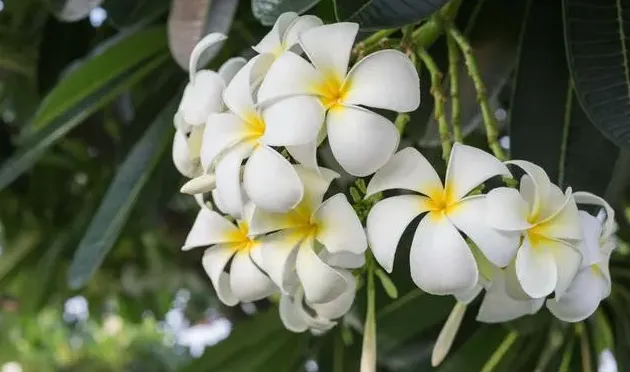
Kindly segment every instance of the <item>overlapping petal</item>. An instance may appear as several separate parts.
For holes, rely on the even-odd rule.
[[[192,158],[188,145],[188,140],[185,134],[179,130],[177,130],[174,136],[172,150],[172,156],[174,165],[181,174],[189,178],[194,178],[201,171],[199,161],[200,160]]]
[[[243,142],[229,150],[218,162],[215,172],[216,176],[216,190],[220,194],[223,211],[235,217],[240,217],[244,206],[245,201],[242,194],[241,181],[241,164],[252,152],[254,145],[249,142]]]
[[[350,310],[355,298],[357,286],[356,281],[351,272],[344,270],[339,272],[345,280],[347,284],[346,290],[336,298],[329,302],[317,304],[315,303],[310,305],[315,312],[321,317],[329,319],[335,319],[343,316]]]
[[[345,251],[358,254],[364,252],[367,248],[366,236],[360,221],[351,205],[343,194],[336,194],[325,201],[313,215],[313,221],[319,225],[316,234],[316,239],[322,243],[330,253],[335,253]]]
[[[529,207],[518,191],[513,188],[502,187],[491,190],[486,196],[486,223],[496,229],[507,231],[523,231],[529,229],[531,226],[527,219],[529,211]]]
[[[531,298],[540,298],[545,297],[551,293],[556,287],[558,280],[558,270],[553,255],[548,246],[538,246],[534,248],[531,243],[530,239],[526,237],[517,253],[516,262],[516,274],[524,292]],[[547,241],[547,244],[560,244],[556,242]]]
[[[297,234],[295,230],[288,229],[264,236],[258,239],[263,263],[263,267],[271,279],[282,291],[286,293],[290,292],[291,283],[288,283],[289,273],[294,268],[295,262],[295,250],[303,239],[301,235]]]
[[[399,133],[389,120],[368,110],[358,107],[349,107],[345,106],[329,110],[326,121],[329,143],[335,157],[341,166],[349,173],[356,176],[366,176],[373,173],[387,163],[398,147],[399,139]]]
[[[205,247],[216,244],[223,243],[227,243],[233,241],[231,234],[238,231],[237,227],[230,223],[227,219],[215,212],[207,208],[201,208],[181,250],[187,250],[198,247]]]
[[[550,251],[554,258],[555,263],[557,267],[558,277],[556,285],[554,290],[556,298],[561,298],[573,280],[579,269],[582,259],[582,257],[579,251],[573,247],[559,241],[552,245]]]
[[[262,142],[272,146],[303,145],[316,140],[321,127],[324,121],[325,113],[325,109],[318,100],[311,96],[298,95],[282,99],[266,108],[262,112],[262,116],[266,124],[265,132],[262,138]]]
[[[595,312],[601,300],[602,286],[606,285],[602,281],[602,277],[600,276],[589,267],[587,267],[579,272],[565,294],[560,299],[556,298],[547,300],[546,304],[552,314],[563,321],[572,322],[577,322],[586,319]]]
[[[238,303],[238,299],[233,295],[230,285],[230,275],[224,271],[227,264],[234,254],[233,246],[228,244],[221,244],[207,249],[204,253],[202,260],[203,267],[210,279],[217,294],[217,297],[225,304],[229,306],[233,306]]]
[[[252,135],[246,123],[237,116],[231,113],[222,113],[209,116],[203,136],[200,156],[202,165],[206,171],[209,171],[220,154]]]
[[[224,91],[223,96],[224,102],[231,111],[242,119],[248,118],[256,113],[255,102],[253,96],[255,85],[253,85],[264,77],[274,60],[273,55],[267,54],[261,54],[253,58],[243,67],[238,71]]]
[[[244,302],[249,302],[259,300],[268,296],[275,291],[275,286],[271,280],[256,266],[250,257],[249,253],[245,248],[236,253],[233,258],[230,269],[230,287],[235,297]]]
[[[350,56],[353,44],[359,28],[357,23],[341,22],[313,28],[302,33],[299,38],[301,47],[318,70],[331,74],[335,78],[339,81],[343,81],[348,70]]]
[[[294,12],[284,12],[277,19],[269,33],[264,36],[258,44],[252,47],[257,53],[273,53],[281,49],[284,35],[291,24],[298,18],[298,14]]]
[[[238,72],[247,64],[247,60],[242,57],[234,57],[229,59],[224,63],[220,67],[217,72],[221,77],[226,85],[227,86]]]
[[[314,304],[321,303],[325,303],[333,300],[342,294],[347,288],[348,283],[338,270],[332,268],[318,257],[313,250],[314,242],[312,238],[308,238],[300,245],[297,256],[296,263],[296,271],[304,290],[307,301]]]
[[[216,72],[207,70],[203,70],[196,73],[194,81],[189,82],[184,91],[182,97],[178,110],[178,114],[186,125],[191,126],[204,124],[209,114],[222,111],[223,106],[222,95],[225,88],[225,83],[222,77]],[[187,130],[187,128],[179,128],[177,129]]]
[[[311,64],[301,57],[292,52],[285,52],[276,59],[267,72],[266,76],[259,89],[257,97],[258,103],[264,107],[278,99],[294,95],[317,94],[317,87],[324,79],[321,73],[314,68]]]

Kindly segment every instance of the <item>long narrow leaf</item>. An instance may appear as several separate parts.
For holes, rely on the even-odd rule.
[[[71,265],[69,275],[69,285],[75,289],[84,285],[99,267],[117,239],[131,212],[139,195],[171,139],[172,119],[177,102],[173,99],[160,113],[155,121],[131,151],[118,171],[79,245]]]

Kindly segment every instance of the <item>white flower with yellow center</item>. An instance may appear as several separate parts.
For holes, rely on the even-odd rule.
[[[521,237],[520,243],[516,245],[507,245],[503,248],[508,252],[517,249],[516,258],[512,267],[524,292],[531,298],[543,298],[555,291],[556,297],[561,297],[576,274],[582,258],[576,245],[582,237],[577,207],[569,187],[564,195],[561,190],[551,182],[542,168],[526,161],[511,161],[507,163],[517,166],[527,173],[521,178],[519,190],[505,187],[494,189],[489,192],[486,199],[486,222],[503,233],[508,234],[518,233]]]
[[[277,288],[265,273],[260,269],[262,262],[260,250],[261,246],[258,240],[249,236],[248,225],[244,220],[237,220],[237,226],[226,218],[208,208],[202,208],[197,217],[182,249],[187,250],[199,247],[208,247],[203,255],[202,264],[211,281],[219,299],[228,306],[232,306],[240,302],[247,302],[259,300],[272,294]]]
[[[455,294],[470,290],[478,283],[479,271],[473,253],[460,232],[466,234],[492,263],[498,266],[506,266],[512,257],[505,247],[516,244],[518,237],[513,234],[503,234],[484,224],[485,208],[485,195],[468,195],[471,191],[490,178],[499,175],[509,175],[507,168],[493,156],[479,149],[455,143],[449,161],[444,187],[436,172],[422,155],[414,148],[406,148],[395,154],[389,162],[375,174],[368,186],[367,196],[384,190],[399,189],[410,190],[421,194],[410,194],[391,197],[378,202],[372,209],[367,219],[367,232],[369,244],[376,259],[386,271],[391,272],[397,245],[405,229],[414,218],[426,212],[416,229],[411,248],[410,258],[411,276],[416,285],[426,292],[440,295]]]
[[[262,114],[267,125],[265,136],[277,145],[286,146],[290,154],[301,163],[312,168],[317,168],[316,151],[324,124],[332,151],[339,164],[350,174],[360,176],[371,174],[386,163],[398,146],[399,134],[390,120],[362,106],[404,112],[414,111],[420,103],[419,79],[415,67],[406,55],[396,50],[382,50],[364,58],[348,71],[352,46],[358,30],[358,25],[354,23],[337,23],[308,29],[299,35],[299,44],[312,63],[289,51],[279,56],[272,65],[258,93],[258,101],[263,107]],[[294,97],[303,97],[299,101]]]
[[[561,297],[547,300],[547,306],[552,314],[563,321],[576,322],[586,319],[595,312],[601,301],[610,295],[611,287],[611,279],[608,265],[611,254],[617,244],[615,235],[614,210],[602,199],[587,192],[576,192],[574,196],[577,204],[591,204],[604,207],[606,211],[606,220],[604,224],[597,218],[583,211],[580,211],[580,220],[584,238],[580,245],[584,259],[578,272],[566,291]]]
[[[328,302],[319,304],[310,302],[304,299],[304,292],[302,287],[296,287],[292,294],[282,294],[279,305],[279,310],[281,319],[285,327],[289,330],[295,332],[303,332],[309,329],[315,333],[319,333],[327,331],[333,328],[336,324],[335,320],[345,315],[350,309],[354,301],[357,287],[355,278],[349,270],[337,270],[348,284],[345,291],[336,298]]]
[[[224,110],[223,100],[222,96],[226,86],[237,72],[245,65],[246,60],[240,57],[232,58],[225,62],[218,71],[204,70],[197,71],[198,58],[204,50],[224,40],[225,35],[214,33],[206,36],[197,44],[191,54],[189,70],[189,82],[185,89],[178,109],[174,118],[174,123],[177,129],[174,137],[172,153],[174,163],[177,169],[186,177],[193,178],[201,176],[203,171],[200,162],[200,151],[204,128],[208,117],[212,113],[220,112]]]
[[[326,262],[334,262],[339,266],[344,266],[348,260],[342,256],[361,255],[367,248],[365,233],[357,216],[352,207],[343,194],[337,194],[323,201],[324,195],[331,181],[339,175],[323,167],[318,171],[299,166],[294,166],[305,186],[305,196],[297,207],[287,213],[271,213],[259,208],[255,208],[250,221],[250,234],[272,233],[260,238],[263,263],[262,267],[285,294],[291,293],[298,282],[302,287],[307,301],[312,304],[319,304],[332,301],[346,291],[349,284],[342,274]]]
[[[298,43],[298,38],[301,33],[311,28],[323,25],[323,22],[318,17],[311,15],[306,15],[300,16],[294,12],[287,12],[280,15],[276,21],[272,29],[253,49],[259,53],[271,53],[276,57],[287,51],[292,51],[296,53],[301,53],[301,49]]]
[[[271,147],[278,144],[266,139],[266,125],[254,102],[253,93],[259,85],[273,59],[272,54],[261,54],[249,61],[235,76],[224,92],[224,100],[230,112],[210,115],[204,134],[201,151],[201,163],[208,174],[214,172],[216,179],[216,186],[226,212],[235,216],[241,209],[243,203],[242,189],[256,206],[272,211],[280,212],[288,210],[296,206],[303,197],[303,187],[297,174],[291,164],[284,157]],[[240,165],[247,159],[244,167]]]

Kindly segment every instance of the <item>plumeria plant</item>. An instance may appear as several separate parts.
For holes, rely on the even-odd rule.
[[[287,12],[279,16],[271,31],[253,49],[257,54],[248,61],[240,57],[231,58],[216,71],[196,69],[203,50],[225,39],[223,35],[210,33],[197,44],[190,57],[190,78],[174,120],[177,131],[173,143],[173,160],[178,170],[191,180],[180,191],[195,196],[201,208],[182,249],[205,247],[202,263],[221,301],[228,306],[272,296],[277,300],[279,313],[287,330],[322,334],[336,326],[352,308],[357,290],[367,290],[367,310],[363,332],[362,372],[376,371],[377,359],[375,277],[382,282],[388,294],[395,296],[396,289],[386,273],[407,269],[395,266],[395,255],[406,228],[416,219],[409,257],[410,278],[420,290],[435,296],[453,296],[458,300],[435,343],[432,363],[437,366],[448,353],[468,305],[484,292],[476,319],[483,323],[503,323],[541,310],[545,305],[555,317],[565,322],[578,322],[591,316],[612,290],[608,262],[616,246],[614,210],[599,196],[554,185],[542,167],[525,160],[508,160],[497,139],[496,121],[488,110],[486,97],[479,95],[490,151],[464,144],[457,119],[447,126],[434,60],[415,40],[413,27],[404,28],[401,44],[386,48],[382,31],[355,45],[359,26],[352,22],[324,24],[318,17]],[[444,178],[415,147],[401,145],[400,136],[411,112],[421,105],[419,69],[423,63],[430,70],[446,170]],[[465,38],[452,24],[447,26],[450,53],[463,52],[479,92],[484,92]],[[350,189],[331,195],[328,191],[341,174],[357,178]],[[319,166],[318,149],[329,148],[339,172]]]

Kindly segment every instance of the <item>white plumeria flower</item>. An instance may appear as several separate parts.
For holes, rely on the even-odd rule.
[[[299,34],[299,43],[312,63],[289,51],[279,56],[270,68],[258,94],[258,99],[263,108],[262,114],[267,125],[265,136],[277,145],[285,146],[291,155],[302,164],[317,169],[316,149],[321,139],[319,133],[325,128],[333,154],[344,170],[355,176],[369,175],[385,164],[397,148],[400,136],[391,121],[361,106],[407,112],[415,110],[420,103],[419,78],[415,67],[406,55],[396,50],[382,50],[363,58],[348,72],[351,49],[359,27],[356,23],[338,23],[309,29]]]
[[[259,208],[255,208],[250,221],[250,230],[252,234],[272,233],[261,238],[262,248],[263,268],[284,293],[291,293],[297,282],[303,287],[306,299],[309,303],[316,304],[326,303],[338,297],[348,288],[348,282],[340,272],[324,261],[334,262],[341,267],[358,262],[353,255],[361,255],[367,248],[365,233],[357,216],[352,207],[343,194],[337,194],[323,201],[324,195],[332,179],[339,176],[334,172],[323,167],[318,171],[300,166],[294,166],[305,186],[305,196],[297,207],[287,213],[271,213]]]
[[[515,299],[508,295],[507,288],[507,277],[505,270],[495,267],[491,282],[485,286],[486,292],[477,315],[476,320],[480,322],[489,323],[497,323],[510,321],[520,317],[538,312],[544,303],[544,298],[533,299],[524,295],[519,299]]]
[[[300,16],[294,12],[285,12],[278,17],[272,29],[253,49],[259,53],[270,53],[277,57],[286,51],[292,51],[299,54],[301,50],[298,43],[298,38],[301,33],[311,28],[324,25],[318,17],[311,15]]]
[[[224,100],[231,112],[210,115],[204,134],[201,152],[201,162],[207,173],[215,172],[216,178],[216,187],[229,214],[237,213],[241,208],[243,198],[242,193],[243,189],[251,201],[258,207],[277,212],[287,211],[296,206],[303,197],[303,186],[291,163],[270,146],[278,144],[266,140],[266,126],[254,102],[253,95],[273,59],[272,54],[261,54],[249,61],[235,76],[224,92]],[[246,158],[247,160],[241,172],[241,165]]]
[[[259,241],[249,236],[247,221],[238,220],[236,226],[226,218],[208,208],[201,208],[182,249],[187,250],[199,247],[208,247],[203,255],[202,264],[211,281],[219,299],[228,306],[232,306],[240,302],[251,302],[267,297],[278,289],[265,273],[261,271],[262,261]]]
[[[485,195],[468,195],[471,191],[490,178],[499,175],[509,175],[508,169],[498,159],[479,149],[456,143],[453,147],[448,167],[444,187],[436,172],[429,163],[416,149],[406,148],[395,154],[389,162],[375,174],[368,186],[367,196],[389,189],[401,189],[414,191],[423,195],[412,194],[396,196],[382,200],[373,207],[367,219],[367,236],[374,256],[387,272],[391,272],[397,245],[405,229],[414,218],[423,213],[428,212],[421,220],[413,238],[410,257],[411,276],[416,285],[426,292],[441,295],[454,294],[470,290],[478,283],[479,270],[471,249],[462,236],[460,231],[466,234],[492,263],[498,266],[506,266],[512,258],[504,247],[516,244],[519,237],[501,233],[484,224],[485,208]]]
[[[178,110],[175,115],[174,122],[177,129],[174,137],[172,153],[175,166],[183,175],[189,178],[194,178],[202,175],[202,168],[200,162],[200,151],[204,128],[208,117],[212,113],[223,111],[224,107],[222,96],[226,86],[239,69],[245,65],[246,60],[240,57],[232,58],[225,62],[218,71],[204,70],[197,71],[198,58],[207,48],[225,40],[225,36],[217,33],[212,33],[203,38],[195,47],[191,54],[189,70],[189,82],[184,91]]]
[[[494,189],[489,192],[486,199],[486,222],[506,235],[515,234],[522,236],[521,242],[514,245],[505,245],[504,250],[509,253],[517,250],[513,268],[524,292],[531,298],[542,298],[555,291],[556,297],[561,297],[576,274],[582,258],[575,244],[582,238],[577,207],[569,187],[564,195],[559,187],[551,183],[543,169],[527,161],[515,161],[506,162],[517,166],[527,173],[521,179],[519,190],[505,187]]]
[[[547,300],[547,306],[552,314],[561,320],[569,322],[576,322],[586,319],[595,312],[601,301],[610,295],[611,287],[611,279],[608,265],[611,253],[616,246],[616,242],[613,209],[602,199],[587,192],[576,192],[574,196],[577,203],[593,204],[605,207],[606,213],[606,220],[604,224],[597,218],[590,215],[584,211],[580,211],[580,219],[584,238],[580,245],[584,259],[579,271],[562,297]]]
[[[296,287],[292,294],[282,294],[280,300],[279,309],[281,320],[287,329],[294,332],[303,332],[309,329],[316,333],[328,331],[336,325],[335,319],[341,318],[349,311],[354,301],[356,293],[356,280],[350,271],[346,270],[338,270],[339,274],[343,277],[348,284],[345,291],[336,298],[326,303],[312,303],[304,298],[304,291],[302,287]]]

